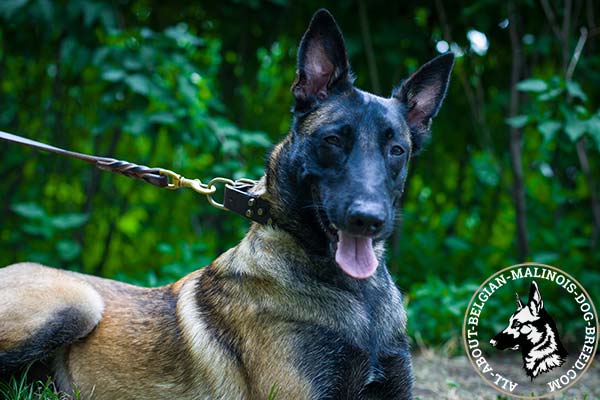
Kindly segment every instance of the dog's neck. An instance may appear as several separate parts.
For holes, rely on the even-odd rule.
[[[262,225],[254,223],[240,244],[220,256],[216,263],[227,270],[226,273],[272,281],[276,281],[278,285],[290,288],[297,288],[305,284],[317,282],[321,284],[351,291],[363,291],[366,287],[392,283],[392,279],[383,264],[370,279],[358,280],[345,274],[331,257],[315,255],[307,251],[295,236],[277,226]],[[382,260],[384,251],[382,243],[375,248],[376,255]]]
[[[298,242],[308,253],[322,257],[332,256],[329,250],[329,240],[320,226],[316,214],[316,206],[313,202],[309,183],[300,181],[299,175],[302,168],[302,160],[296,155],[292,154],[293,133],[289,133],[284,140],[275,146],[269,158],[262,187],[262,195],[271,205],[271,212],[275,225],[289,233],[296,238]]]
[[[549,323],[545,323],[543,327],[543,332],[538,340],[531,343],[531,347],[523,349],[522,355],[523,359],[524,367],[528,374],[532,379],[536,377],[540,374],[548,371],[563,364],[566,356],[566,351],[560,342],[557,332],[553,326]]]

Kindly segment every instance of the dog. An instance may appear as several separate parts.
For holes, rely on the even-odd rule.
[[[313,17],[299,45],[296,77],[291,89],[295,102],[290,133],[270,151],[264,175],[252,192],[270,203],[273,222],[263,225],[253,223],[243,240],[205,267],[172,284],[156,288],[142,288],[110,280],[29,263],[16,264],[0,269],[0,366],[5,372],[44,358],[59,389],[67,391],[77,388],[85,399],[265,399],[277,391],[277,399],[412,399],[411,359],[405,330],[406,318],[401,295],[384,264],[384,241],[392,233],[396,206],[404,188],[409,160],[422,146],[446,93],[454,55],[444,54],[421,66],[386,99],[355,88],[342,33],[329,11],[319,10]]]
[[[545,309],[542,297],[536,282],[532,281],[530,288],[529,299],[526,307],[522,302],[518,294],[516,293],[517,309],[510,317],[508,326],[490,340],[490,344],[500,350],[510,349],[522,351],[523,367],[527,374],[532,380],[538,376],[564,364],[568,354],[561,342],[555,322]]]

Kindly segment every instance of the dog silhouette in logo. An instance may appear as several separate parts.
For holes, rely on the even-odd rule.
[[[555,322],[545,309],[542,297],[536,282],[531,282],[528,304],[524,305],[516,292],[517,309],[510,317],[508,326],[490,340],[490,344],[500,350],[510,349],[522,351],[523,367],[531,380],[544,373],[563,364],[568,354],[561,342]]]

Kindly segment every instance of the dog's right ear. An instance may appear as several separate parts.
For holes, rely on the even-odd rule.
[[[325,99],[334,90],[341,86],[349,83],[349,66],[346,49],[341,31],[333,17],[326,9],[320,9],[314,14],[307,30],[302,37],[298,52],[296,77],[291,89],[296,101],[296,105],[302,107],[318,99]]]

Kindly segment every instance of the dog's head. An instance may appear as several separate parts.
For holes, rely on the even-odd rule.
[[[292,220],[296,230],[302,232],[306,241],[326,247],[339,266],[349,275],[356,278],[367,278],[373,274],[378,264],[372,243],[385,239],[392,233],[395,216],[395,208],[403,191],[410,157],[420,149],[429,132],[432,118],[437,114],[445,95],[453,62],[453,54],[442,55],[424,65],[407,79],[386,98],[371,94],[354,87],[343,37],[332,15],[327,10],[319,10],[313,17],[300,43],[297,62],[297,73],[292,89],[295,102],[292,132],[273,152],[267,175],[279,175],[276,190],[285,205],[280,219]]]
[[[542,317],[546,315],[544,308],[543,301],[536,282],[532,281],[530,288],[529,299],[527,306],[523,304],[518,294],[516,294],[517,305],[517,309],[511,316],[507,327],[490,340],[490,344],[500,350],[504,350],[509,348],[515,350],[526,349],[531,347],[540,340],[545,329],[546,318]]]

